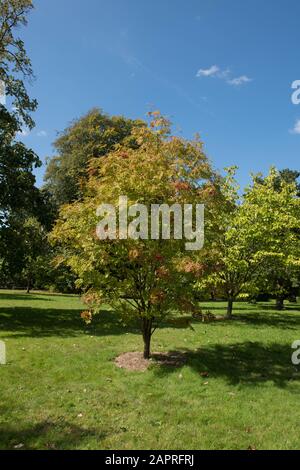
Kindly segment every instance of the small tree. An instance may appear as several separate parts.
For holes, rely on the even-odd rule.
[[[66,263],[78,275],[78,285],[86,290],[84,298],[89,307],[88,311],[83,313],[84,319],[89,322],[94,314],[98,312],[102,303],[110,303],[124,319],[137,318],[140,324],[144,343],[144,357],[149,359],[151,337],[162,320],[175,309],[184,311],[196,308],[194,298],[193,283],[203,274],[204,266],[195,260],[193,253],[185,251],[185,240],[177,240],[174,236],[169,240],[153,240],[143,239],[140,225],[136,223],[136,240],[123,240],[119,226],[116,240],[98,240],[96,233],[96,227],[99,220],[96,215],[96,208],[103,203],[117,207],[120,196],[127,196],[129,205],[140,203],[145,205],[150,211],[151,204],[185,204],[206,203],[208,212],[213,204],[214,192],[207,189],[216,188],[218,181],[204,153],[200,140],[189,141],[176,137],[170,137],[169,123],[158,113],[153,113],[153,118],[149,128],[138,126],[133,130],[133,137],[139,145],[135,149],[123,143],[103,159],[95,159],[90,162],[89,172],[90,176],[86,184],[85,196],[82,201],[64,207],[51,238],[62,246],[64,252],[58,261]],[[172,233],[177,222],[171,218]]]
[[[254,177],[253,185],[247,189],[244,196],[239,196],[239,189],[234,179],[234,169],[231,169],[223,185],[223,193],[227,202],[217,215],[219,230],[215,232],[215,236],[207,254],[213,267],[212,272],[198,284],[202,289],[211,286],[222,290],[228,301],[227,318],[232,318],[234,300],[243,293],[253,291],[256,287],[258,282],[264,283],[271,265],[275,270],[279,263],[291,264],[295,265],[299,264],[299,242],[297,234],[300,218],[300,206],[296,185],[282,181],[280,192],[275,186],[275,182],[278,182],[278,173],[275,169],[271,170],[263,185]]]

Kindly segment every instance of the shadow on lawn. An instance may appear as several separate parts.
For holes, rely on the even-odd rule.
[[[83,309],[50,309],[23,307],[6,307],[0,309],[0,331],[8,331],[15,337],[50,337],[52,336],[65,337],[79,336],[85,333],[96,336],[115,335],[120,335],[124,334],[124,328],[115,313],[110,311],[102,311],[99,315],[94,318],[93,322],[90,326],[86,326],[80,316]],[[126,332],[135,333],[141,333],[134,323],[126,329]]]
[[[6,427],[2,426],[0,429],[0,450],[9,450],[14,449],[16,445],[23,450],[57,450],[72,449],[80,447],[85,439],[92,437],[96,438],[99,445],[106,436],[105,434],[93,429],[86,429],[62,420],[58,422],[46,421],[25,428],[19,427]]]
[[[284,387],[289,383],[300,380],[299,372],[291,362],[291,356],[292,352],[290,344],[283,345],[272,343],[274,344],[266,345],[256,342],[247,342],[228,345],[223,345],[219,344],[203,348],[193,351],[187,349],[181,351],[186,360],[186,365],[190,367],[201,375],[209,377],[205,380],[222,377],[231,385],[253,386],[271,381],[278,387]],[[157,375],[165,375],[176,371],[176,369],[166,366],[160,366],[155,368]],[[298,386],[296,391],[300,392]]]
[[[20,293],[5,293],[1,292],[0,295],[0,302],[4,300],[14,301],[18,301],[23,300],[28,302],[28,301],[32,302],[36,301],[51,302],[55,300],[50,298],[44,294],[26,294],[22,292]]]
[[[64,337],[80,336],[84,333],[95,336],[118,335],[123,335],[124,332],[134,334],[140,334],[140,329],[137,321],[133,321],[125,329],[117,313],[108,310],[104,310],[98,315],[94,319],[91,325],[87,326],[79,316],[83,309],[51,309],[28,307],[4,307],[0,309],[0,332],[4,331],[15,337],[49,337],[53,336]],[[213,328],[222,326],[221,325],[240,328],[242,324],[248,324],[256,328],[264,326],[284,329],[287,330],[297,330],[300,326],[300,315],[268,313],[250,313],[239,315],[235,313],[233,321],[221,320],[205,324],[206,327]],[[191,323],[193,326],[200,325],[204,325],[200,322],[196,321],[190,316],[173,317],[179,319],[178,324],[174,321],[165,321],[160,324],[160,329],[166,328],[175,330],[188,328]]]
[[[299,329],[300,325],[300,319],[299,310],[294,314],[290,312],[282,312],[278,313],[273,310],[269,312],[262,312],[258,311],[255,313],[253,312],[245,314],[234,314],[232,321],[230,321],[230,325],[234,326],[235,322],[239,327],[241,323],[248,324],[255,327],[259,327],[263,326],[279,328],[287,330],[294,330]],[[224,323],[229,321],[224,319]]]

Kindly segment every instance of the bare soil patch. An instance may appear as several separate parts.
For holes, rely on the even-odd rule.
[[[183,366],[186,362],[186,357],[184,353],[175,351],[176,352],[168,352],[166,353],[156,352],[152,354],[150,360],[144,359],[142,352],[130,352],[122,354],[115,359],[115,363],[117,367],[128,370],[132,371],[136,371],[143,372],[147,370],[150,365],[156,364],[162,366],[179,367]]]

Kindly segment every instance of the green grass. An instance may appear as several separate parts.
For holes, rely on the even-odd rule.
[[[246,449],[250,446],[259,449],[300,449],[300,370],[291,364],[291,343],[300,337],[300,306],[289,305],[287,310],[279,314],[273,310],[271,304],[249,305],[245,303],[236,304],[235,321],[208,324],[192,323],[195,330],[165,327],[155,333],[153,340],[153,351],[185,350],[188,358],[186,365],[180,368],[154,366],[145,373],[130,372],[119,369],[114,365],[114,358],[122,352],[142,350],[141,337],[135,328],[123,329],[111,312],[104,312],[91,327],[85,327],[79,316],[82,307],[77,297],[39,294],[28,295],[21,293],[0,291],[0,337],[7,345],[8,364],[0,367],[0,449],[11,449],[22,443],[26,449]],[[204,305],[218,314],[223,314],[225,305],[218,303]],[[209,377],[202,377],[202,373],[208,371]]]

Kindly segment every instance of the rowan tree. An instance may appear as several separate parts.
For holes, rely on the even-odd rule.
[[[96,227],[99,220],[96,214],[97,209],[102,202],[117,208],[120,196],[127,196],[129,205],[144,204],[151,214],[151,204],[192,204],[195,209],[197,203],[206,205],[207,215],[213,203],[215,194],[218,190],[219,179],[215,174],[203,150],[202,143],[198,139],[191,141],[171,136],[169,124],[159,113],[153,113],[153,119],[149,127],[139,126],[133,129],[132,136],[138,145],[134,148],[123,143],[104,158],[91,160],[89,167],[89,178],[85,186],[85,197],[80,201],[63,207],[59,219],[51,237],[53,241],[60,245],[63,252],[58,262],[66,263],[79,276],[77,285],[86,290],[84,299],[88,306],[88,310],[82,314],[85,321],[91,321],[94,314],[98,312],[102,304],[111,304],[124,321],[133,317],[139,320],[144,343],[144,357],[149,359],[151,338],[156,328],[176,309],[180,311],[190,311],[197,308],[193,287],[197,279],[203,275],[204,265],[198,262],[193,252],[186,251],[185,240],[178,240],[172,235],[170,240],[157,240],[141,239],[141,226],[137,225],[136,239],[123,240],[118,226],[116,240],[99,240],[96,233]],[[169,218],[173,235],[176,221]]]

